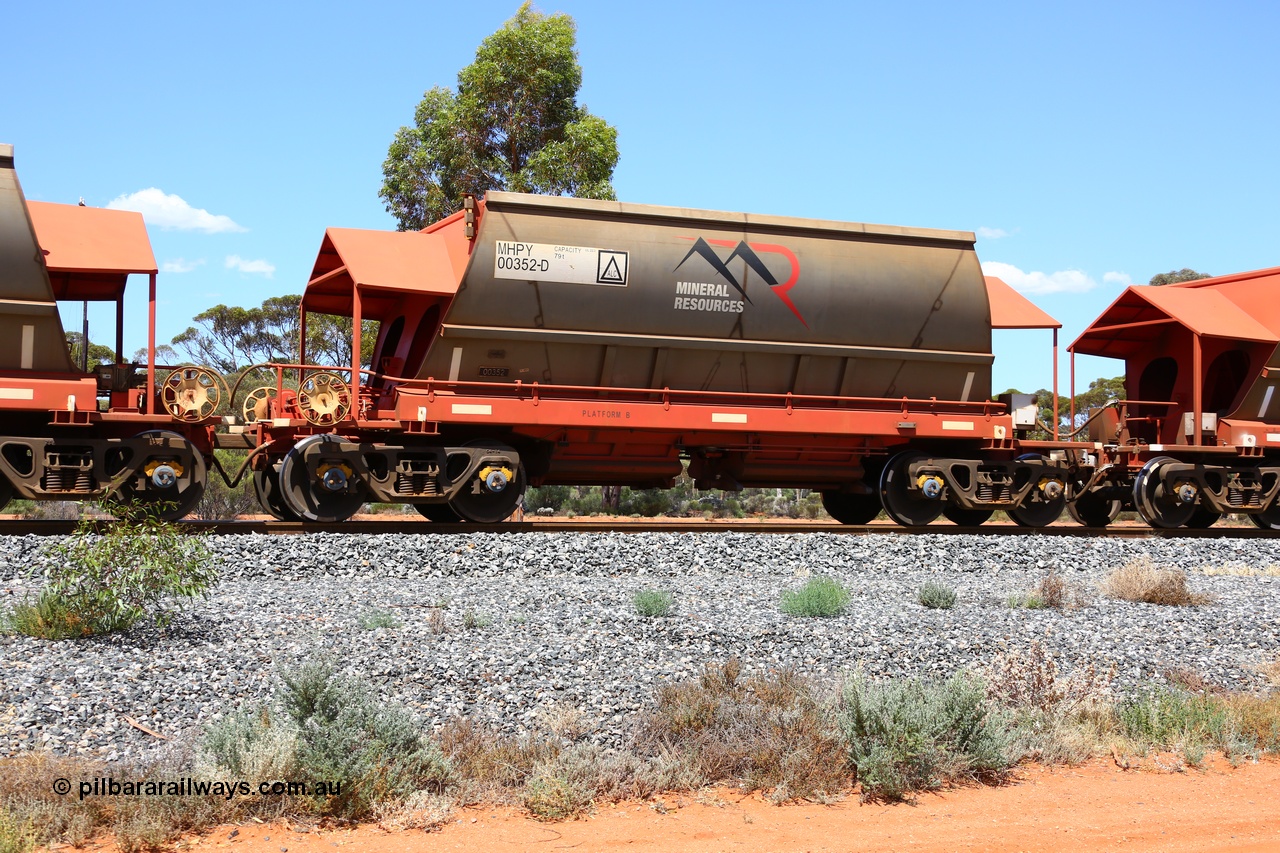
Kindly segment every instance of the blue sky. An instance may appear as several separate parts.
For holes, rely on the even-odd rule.
[[[623,201],[976,231],[979,257],[1064,323],[1064,347],[1131,282],[1183,266],[1218,274],[1280,265],[1280,56],[1274,48],[1280,3],[1090,3],[570,2],[535,4],[576,18],[584,81],[579,100],[618,128],[621,159],[613,183]],[[479,43],[515,12],[518,2],[119,4],[17,2],[6,10],[8,83],[0,90],[0,141],[15,144],[19,176],[29,198],[104,206],[126,196],[154,211],[149,232],[162,272],[159,338],[166,341],[214,303],[255,305],[268,296],[302,291],[326,227],[395,228],[377,196],[387,145],[428,87],[453,84]],[[1049,332],[998,332],[994,388],[1048,386],[1051,370]],[[133,284],[131,350],[144,342],[145,286]],[[1121,372],[1116,362],[1082,359],[1077,372],[1082,381]],[[157,201],[168,195],[174,224],[166,229]],[[107,310],[93,338],[110,340]]]

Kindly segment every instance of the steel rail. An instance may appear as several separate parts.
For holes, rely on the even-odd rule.
[[[351,520],[335,524],[249,520],[191,520],[175,522],[179,530],[216,535],[372,534],[377,535],[431,534],[614,533],[752,533],[778,535],[817,533],[844,535],[920,535],[1042,536],[1064,538],[1096,538],[1138,539],[1151,538],[1252,539],[1276,538],[1280,532],[1240,526],[1200,529],[1159,529],[1128,525],[1103,528],[1090,528],[1070,523],[1055,524],[1044,528],[1030,528],[1000,522],[978,526],[959,526],[944,522],[918,527],[906,527],[889,523],[846,525],[832,522],[750,521],[708,521],[688,519],[666,519],[658,521],[552,520],[535,519],[486,525],[465,523],[440,523],[414,519],[397,520]],[[0,521],[0,536],[36,535],[41,536],[68,535],[76,529],[77,521],[16,519]]]

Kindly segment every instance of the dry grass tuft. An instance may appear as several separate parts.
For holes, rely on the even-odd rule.
[[[1271,662],[1260,667],[1260,671],[1268,680],[1271,685],[1276,687],[1280,687],[1280,657],[1278,657]]]
[[[1149,558],[1143,557],[1113,571],[1101,584],[1102,593],[1109,597],[1134,602],[1171,606],[1200,606],[1212,602],[1212,595],[1191,592],[1187,587],[1185,572],[1157,568]]]
[[[743,680],[739,661],[732,659],[719,666],[708,664],[698,682],[665,686],[658,692],[657,705],[640,720],[636,742],[642,754],[680,756],[699,779],[709,782],[728,780],[748,790],[770,790],[775,801],[817,797],[845,791],[851,781],[845,753],[829,707],[820,702],[807,682],[789,670]]]
[[[1166,669],[1162,673],[1163,677],[1172,685],[1190,693],[1203,695],[1212,694],[1220,695],[1226,692],[1222,687],[1205,679],[1201,673],[1186,667],[1175,667]]]
[[[483,800],[510,803],[538,765],[553,760],[560,752],[559,744],[549,739],[532,736],[518,737],[507,735],[469,719],[460,718],[448,721],[438,735],[439,745],[462,789],[460,799],[464,804]]]
[[[1275,753],[1280,752],[1280,695],[1256,696],[1245,694],[1234,694],[1223,699],[1236,715],[1240,732],[1245,741],[1266,752]]]

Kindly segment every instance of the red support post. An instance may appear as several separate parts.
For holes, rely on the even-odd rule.
[[[1075,410],[1075,354],[1074,349],[1069,348],[1070,358],[1070,363],[1069,380],[1070,386],[1069,390],[1070,396],[1070,416],[1074,432]]]
[[[1202,373],[1202,352],[1200,334],[1193,333],[1193,418],[1192,431],[1193,439],[1191,443],[1195,447],[1201,445],[1202,419],[1202,386],[1203,382]]]
[[[154,404],[156,389],[156,273],[151,273],[149,279],[148,340],[147,400],[145,410],[146,414],[154,414]]]
[[[1053,437],[1055,441],[1060,440],[1059,433],[1059,424],[1060,420],[1059,407],[1058,366],[1059,351],[1058,346],[1058,328],[1053,328],[1053,365],[1052,370],[1053,392],[1053,412],[1054,416]],[[1074,405],[1072,405],[1072,426],[1074,429]]]
[[[298,383],[300,389],[305,377],[305,368],[301,365],[306,365],[307,361],[307,312],[305,308],[305,304],[300,304],[299,344],[298,353]],[[282,383],[283,372],[279,374]]]
[[[116,335],[115,358],[116,363],[120,364],[124,363],[123,353],[124,329],[124,298],[122,292],[116,301]]]
[[[353,317],[351,391],[352,414],[358,419],[360,408],[359,401],[362,336],[362,305],[358,284],[353,284]]]

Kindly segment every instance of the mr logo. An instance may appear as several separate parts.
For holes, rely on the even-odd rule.
[[[694,245],[675,269],[677,270],[694,256],[699,256],[740,293],[746,302],[753,304],[744,287],[738,281],[727,265],[738,257],[769,285],[773,292],[807,329],[807,323],[787,293],[797,284],[800,272],[800,265],[794,253],[784,246],[773,244],[738,242],[724,240],[687,237],[679,238],[694,241]],[[790,277],[780,284],[757,253],[781,254],[790,264]],[[722,262],[713,246],[733,249],[728,258]]]

